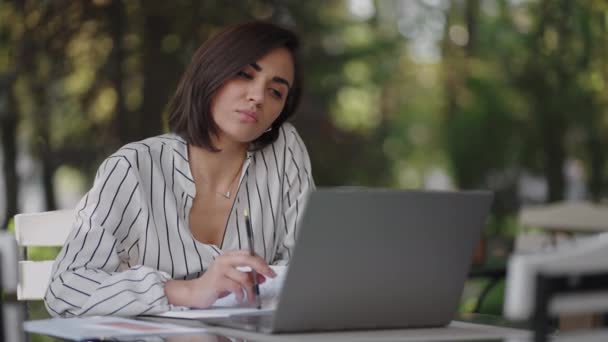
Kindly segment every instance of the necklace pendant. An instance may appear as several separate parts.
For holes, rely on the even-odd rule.
[[[230,191],[228,191],[224,194],[223,195],[226,199],[230,199],[230,194],[231,196]]]

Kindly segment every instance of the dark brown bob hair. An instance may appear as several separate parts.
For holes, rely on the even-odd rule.
[[[301,94],[301,74],[298,61],[297,52],[299,45],[299,39],[293,32],[270,23],[260,22],[251,22],[230,27],[209,39],[197,50],[182,77],[175,93],[169,105],[169,117],[168,122],[171,131],[180,136],[190,144],[208,149],[212,151],[220,151],[212,144],[211,135],[217,135],[218,128],[211,114],[211,102],[220,87],[228,80],[234,77],[245,66],[256,61],[275,48],[285,47],[290,51],[294,62],[294,81],[288,92],[284,107],[277,119],[272,123],[272,129],[264,133],[253,142],[252,149],[260,149],[277,140],[279,133],[279,128],[296,110]]]

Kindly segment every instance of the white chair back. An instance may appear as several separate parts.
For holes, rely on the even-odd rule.
[[[44,296],[50,280],[52,268],[54,260],[33,261],[28,259],[27,248],[41,246],[62,246],[66,240],[72,228],[72,225],[75,218],[75,213],[73,209],[37,213],[19,214],[15,216],[15,236],[18,246],[26,250],[18,264],[17,300],[42,300]]]

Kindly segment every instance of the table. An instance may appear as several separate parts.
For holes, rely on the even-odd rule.
[[[296,334],[274,335],[268,335],[257,333],[246,332],[239,330],[225,328],[213,327],[209,329],[215,333],[225,336],[230,336],[242,339],[248,341],[261,341],[268,342],[291,341],[298,342],[317,341],[321,340],[338,342],[355,341],[434,341],[442,342],[445,341],[456,341],[448,337],[440,339],[413,339],[408,336],[408,329],[400,330],[364,331],[354,332],[335,332],[319,334]],[[475,314],[458,315],[458,322],[477,323],[509,328],[524,328],[519,324],[515,324],[495,316]],[[461,339],[457,341],[495,342],[530,342],[531,340],[527,338],[507,338],[473,339]]]
[[[245,332],[238,330],[208,326],[209,334],[194,336],[176,336],[164,339],[136,339],[140,341],[199,342],[252,341],[343,341],[404,341],[398,330],[390,331],[379,331],[351,333],[345,332],[339,332],[321,335],[308,334],[302,335],[268,335]],[[526,325],[509,321],[497,316],[478,314],[461,314],[456,317],[458,321],[490,325],[510,328],[527,329]],[[562,334],[552,341],[560,342],[581,341],[608,341],[608,330],[595,330],[591,332],[580,332],[573,334]],[[21,331],[17,330],[16,338],[7,339],[3,341],[18,342],[33,341],[31,342],[43,342],[62,341],[51,337],[32,334],[26,334]],[[15,319],[24,318],[17,314],[21,309],[21,315],[25,315],[25,306],[23,302],[9,304],[12,312],[4,316],[13,316],[13,328],[18,327]],[[533,342],[532,337],[512,339],[506,338],[499,338],[480,340],[474,340],[480,342]],[[35,305],[28,305],[28,311],[35,311],[36,319],[45,318],[40,316],[44,309],[39,303]],[[455,341],[452,339],[436,340],[437,341]]]
[[[338,332],[319,334],[277,335],[268,335],[218,327],[208,327],[209,333],[192,336],[176,336],[164,338],[136,339],[136,341],[162,341],[179,342],[252,341],[317,341],[321,340],[330,341],[413,341],[402,336],[404,330],[367,331],[355,332]],[[507,327],[521,328],[521,325],[515,325],[496,316],[467,314],[459,317],[459,320],[469,322]],[[39,341],[60,341],[60,339],[32,334],[27,334],[27,339]],[[481,340],[477,339],[476,341],[509,342],[528,342],[528,339],[489,339]],[[192,322],[189,324],[200,326],[198,322]],[[454,341],[449,339],[435,341]]]
[[[324,334],[284,335],[267,335],[244,332],[238,330],[214,327],[209,327],[209,333],[192,336],[177,336],[165,338],[136,339],[129,341],[153,342],[161,341],[172,342],[226,342],[231,341],[235,342],[256,341],[262,342],[281,341],[412,341],[404,339],[400,334],[399,330],[389,331],[339,332]],[[560,334],[550,341],[555,342],[607,341],[608,341],[608,330],[588,332],[581,332],[570,334]],[[522,324],[514,324],[499,317],[487,315],[473,314],[465,314],[458,317],[460,321],[516,328],[522,328]],[[478,340],[458,340],[464,342],[468,341],[483,342],[533,342],[533,336],[528,337],[512,338],[498,338]],[[38,342],[62,341],[51,337],[30,334],[24,335],[26,339]],[[432,340],[439,342],[457,341],[454,339]]]

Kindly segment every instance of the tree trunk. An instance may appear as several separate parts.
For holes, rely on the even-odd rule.
[[[163,38],[169,33],[171,28],[166,16],[156,13],[160,9],[152,8],[147,8],[144,2],[144,17],[143,72],[144,77],[143,96],[143,101],[139,121],[139,127],[135,127],[135,131],[141,132],[141,138],[157,135],[161,133],[163,128],[163,112],[174,88],[176,81],[179,76],[179,72],[176,67],[177,62],[175,58],[171,58],[169,54],[163,51],[162,44]],[[148,6],[154,6],[153,3]]]
[[[575,81],[576,75],[573,75],[568,65],[569,62],[566,57],[568,53],[567,48],[567,41],[572,38],[572,29],[568,20],[568,16],[571,15],[571,4],[570,0],[561,0],[558,8],[551,19],[556,27],[560,40],[557,50],[553,57],[556,61],[555,72],[558,84],[552,87],[554,94],[554,104],[549,106],[545,105],[546,117],[549,120],[545,122],[543,127],[545,140],[545,152],[546,156],[545,173],[548,185],[548,202],[556,202],[564,199],[565,183],[564,167],[566,159],[566,153],[564,145],[568,125],[567,120],[569,107],[574,102],[570,101],[569,86]],[[567,107],[560,105],[566,103]]]
[[[15,43],[17,49],[13,55],[12,60],[14,67],[12,72],[0,81],[0,98],[4,97],[6,105],[3,113],[0,106],[0,123],[3,164],[2,166],[5,189],[4,198],[5,205],[4,216],[1,223],[0,229],[6,229],[11,218],[18,213],[19,189],[19,182],[16,168],[17,146],[17,137],[16,133],[18,121],[18,111],[16,99],[13,90],[13,86],[16,80],[16,76],[22,68],[21,55],[23,52],[25,44],[22,38],[17,45]],[[15,0],[13,3],[17,12],[21,18],[23,17],[25,1],[21,0]],[[12,44],[9,40],[6,44]]]
[[[546,123],[544,144],[545,162],[544,166],[545,170],[545,176],[547,180],[548,192],[547,202],[556,202],[564,199],[565,182],[565,178],[563,170],[565,161],[565,153],[562,141],[564,135],[560,130],[555,127],[557,123]]]
[[[604,185],[604,171],[606,163],[605,150],[605,141],[602,129],[603,110],[596,100],[596,94],[587,91],[585,105],[586,119],[583,126],[587,136],[586,146],[589,169],[588,186],[591,200],[596,203],[600,201],[603,193]],[[587,4],[582,6],[586,19],[583,25],[583,53],[579,67],[582,70],[593,70],[592,61],[594,57],[602,60],[605,55],[606,51],[604,44],[594,44],[594,41],[600,41],[604,40],[606,29],[604,23],[604,15],[594,13],[593,5]],[[594,34],[591,26],[599,28],[598,32]]]
[[[38,151],[42,169],[42,183],[44,192],[45,206],[45,210],[55,210],[57,209],[53,177],[56,167],[52,157],[52,153],[50,145],[50,135],[48,121],[48,113],[39,113],[39,122],[36,133],[40,140],[38,148]],[[41,106],[38,108],[46,108],[45,106]]]
[[[565,137],[568,125],[567,120],[570,102],[568,87],[571,81],[563,56],[569,51],[564,51],[570,33],[559,7],[554,7],[555,3],[549,0],[544,0],[538,6],[539,16],[539,22],[532,36],[530,48],[532,52],[528,58],[527,66],[522,76],[522,88],[530,98],[533,110],[535,130],[534,134],[539,137],[540,151],[543,156],[542,170],[547,183],[548,190],[546,201],[551,202],[561,201],[564,197],[565,184],[564,165],[566,159],[565,142]],[[545,34],[547,29],[556,29],[559,33],[560,41],[557,51],[545,52]]]
[[[468,42],[466,48],[468,56],[473,56],[475,53],[477,45],[477,30],[479,14],[479,6],[480,8],[479,0],[466,0],[466,7],[465,11],[467,31],[468,35]]]
[[[597,203],[601,200],[604,186],[604,169],[606,164],[605,151],[602,143],[599,138],[595,137],[589,139],[587,146],[590,156],[590,170],[589,189],[592,201]]]
[[[5,96],[7,105],[4,113],[0,113],[1,121],[2,157],[3,155],[3,173],[5,189],[4,197],[5,207],[3,220],[0,229],[6,229],[9,221],[12,217],[18,213],[18,179],[16,169],[16,139],[17,119],[15,102],[12,92],[12,81],[7,86],[2,88],[6,90]]]
[[[124,51],[122,41],[123,41],[125,26],[125,15],[124,6],[122,1],[113,1],[108,8],[108,12],[110,19],[110,28],[112,39],[114,43],[110,58],[111,79],[117,94],[117,102],[114,115],[114,123],[115,131],[118,137],[119,145],[123,145],[133,140],[132,136],[133,128],[134,127],[132,117],[126,113],[124,90],[124,72],[122,66],[124,59]]]

